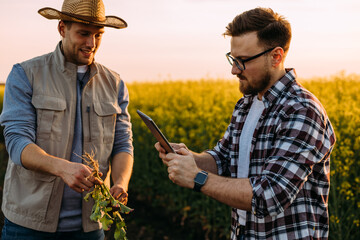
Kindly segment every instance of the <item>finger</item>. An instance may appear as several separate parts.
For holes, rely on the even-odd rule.
[[[128,195],[127,194],[125,195],[123,194],[119,197],[118,202],[119,200],[122,204],[126,205],[128,201]]]
[[[89,191],[93,186],[94,185],[90,182],[85,183],[87,184],[83,183],[79,183],[78,186],[78,187],[81,191],[81,192],[85,191]]]
[[[155,145],[155,147],[157,150],[158,151],[161,153],[166,153],[165,149],[163,148],[159,142],[158,141]]]
[[[91,176],[90,178],[85,178],[80,181],[80,187],[85,188],[85,190],[94,186],[95,178]]]
[[[82,183],[88,187],[90,188],[94,186],[95,185],[99,185],[103,184],[103,183],[102,179],[100,179],[96,177],[92,177],[88,179],[85,179]]]
[[[174,159],[177,155],[176,153],[169,153],[167,154],[163,153],[159,153],[159,157],[164,161],[170,161]]]
[[[172,159],[174,160],[168,161],[168,168],[172,169],[174,166],[178,165],[178,163],[177,159]]]
[[[110,189],[110,194],[115,198],[119,196],[122,192],[122,188],[121,190],[116,189],[118,188],[112,187]]]
[[[74,187],[70,188],[79,193],[85,192],[83,191],[88,191],[84,189],[86,188],[79,186]]]
[[[167,154],[166,155],[166,159],[170,161],[178,157],[179,156],[175,153],[169,153]]]
[[[179,147],[182,148],[183,148],[187,149],[186,145],[183,143],[179,143]]]
[[[181,148],[180,144],[176,143],[170,143],[171,147],[175,150],[175,152]]]
[[[168,167],[167,170],[167,171],[169,175],[172,171],[171,167]]]
[[[177,150],[177,154],[184,155],[189,155],[190,154],[189,150],[188,150],[185,148],[179,148],[181,149]]]
[[[86,176],[88,176],[92,174],[93,172],[93,170],[90,166],[82,164],[82,165],[86,167],[82,169],[81,172]]]
[[[164,163],[167,167],[172,160],[173,162],[173,159],[166,158],[162,158],[163,163]]]
[[[118,195],[116,199],[118,199],[120,202],[123,198],[124,199],[128,198],[128,193],[124,192],[123,193]]]
[[[169,173],[169,175],[168,176],[170,180],[174,183],[175,183],[175,178],[173,174],[174,173]]]
[[[168,166],[168,161],[167,161],[163,159],[162,158],[162,162],[167,166]]]
[[[123,192],[119,191],[119,192],[112,194],[114,198],[120,201],[122,201],[122,200],[127,198],[128,197],[128,193],[127,192]]]
[[[103,183],[102,179],[100,179],[96,177],[95,176],[93,183],[99,185],[103,184]]]
[[[178,150],[182,148],[188,149],[186,145],[183,143],[172,143],[171,146],[176,150]]]
[[[96,184],[99,185],[103,184],[103,182],[101,178],[96,177],[92,175],[87,175],[89,176],[84,176],[83,178],[79,180],[80,182],[80,184],[84,185],[87,187],[80,186],[82,187],[86,190],[90,189],[91,188]],[[99,175],[102,175],[100,172]]]
[[[159,156],[161,159],[165,159],[166,158],[166,154],[164,153],[159,152]]]
[[[120,185],[113,185],[110,189],[110,193],[115,197],[116,195],[120,196],[120,194],[125,193],[126,193],[126,190]]]
[[[92,183],[93,185],[95,184],[99,184],[97,185],[103,184],[103,183],[102,179],[94,176],[92,175],[88,175],[90,176],[85,177],[85,179]],[[99,171],[99,176],[101,177],[102,175],[101,171],[100,173]],[[86,185],[88,185],[87,183]]]

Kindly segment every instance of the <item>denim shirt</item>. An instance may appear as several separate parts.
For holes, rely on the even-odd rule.
[[[0,116],[0,124],[5,127],[4,130],[4,135],[6,147],[12,161],[18,165],[22,165],[21,160],[21,153],[26,146],[31,143],[35,143],[36,137],[36,112],[34,107],[31,102],[32,100],[32,88],[24,71],[20,64],[15,64],[6,82],[6,90],[4,94],[3,106],[3,110]],[[132,137],[125,138],[123,132],[131,132],[131,124],[126,125],[120,124],[121,120],[119,116],[116,121],[115,140],[112,155],[113,156],[120,152],[127,152],[133,156]],[[127,89],[119,92],[119,105],[123,112],[127,111],[127,105],[120,104],[120,98],[124,103],[124,98],[128,103],[129,99]],[[130,121],[130,116],[128,113],[128,117]]]

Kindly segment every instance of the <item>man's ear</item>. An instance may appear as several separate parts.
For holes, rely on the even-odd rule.
[[[66,26],[64,22],[61,20],[60,20],[58,24],[58,30],[60,34],[64,39],[65,36],[65,30]]]
[[[277,47],[272,51],[271,55],[271,59],[273,67],[276,67],[284,61],[285,55],[284,51],[281,47]]]

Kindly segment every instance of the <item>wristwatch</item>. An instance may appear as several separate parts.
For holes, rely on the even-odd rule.
[[[202,187],[206,182],[207,180],[208,174],[207,172],[202,170],[203,171],[198,172],[195,178],[194,179],[194,184],[195,182],[193,190],[197,192],[201,192],[200,191]]]

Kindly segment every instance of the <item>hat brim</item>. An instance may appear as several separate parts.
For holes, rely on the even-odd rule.
[[[118,17],[114,16],[106,16],[106,17],[105,21],[95,21],[87,19],[81,16],[74,15],[67,13],[65,13],[49,7],[47,7],[39,10],[38,11],[39,14],[48,19],[58,19],[66,21],[78,22],[88,24],[99,26],[110,27],[118,29],[126,28],[127,27],[127,23],[122,19]]]

